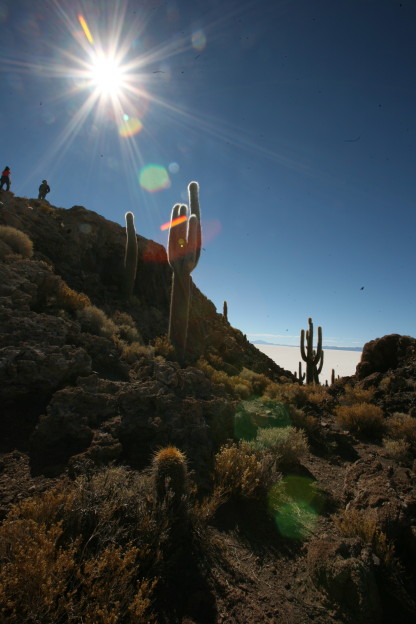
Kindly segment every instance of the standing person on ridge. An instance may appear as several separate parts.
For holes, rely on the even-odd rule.
[[[10,179],[10,169],[7,165],[2,173],[0,183],[0,189],[3,190],[3,185],[6,184],[6,190],[9,191],[11,182]]]
[[[45,199],[46,195],[46,194],[50,192],[50,188],[46,180],[43,180],[41,185],[39,187],[39,192],[38,199],[43,200]]]

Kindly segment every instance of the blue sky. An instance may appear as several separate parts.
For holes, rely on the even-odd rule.
[[[137,233],[166,245],[167,234],[159,227],[169,220],[172,204],[185,200],[188,181],[199,181],[204,243],[200,261],[193,274],[194,283],[222,310],[223,300],[228,302],[229,321],[253,339],[296,345],[309,316],[323,328],[324,345],[357,346],[388,333],[416,335],[415,242],[416,220],[415,180],[416,116],[416,3],[412,0],[266,0],[251,2],[228,0],[150,0],[136,1],[0,0],[1,166],[10,165],[13,191],[19,196],[34,197],[43,177],[51,185],[50,203],[67,208],[80,204],[124,225],[124,212],[134,211]],[[125,72],[117,89],[100,81],[95,58],[112,56]],[[149,190],[142,170],[157,165],[162,178],[152,178],[161,188]],[[106,80],[115,68],[105,69]]]

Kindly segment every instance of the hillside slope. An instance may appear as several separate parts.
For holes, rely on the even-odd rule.
[[[366,344],[355,376],[338,380],[330,387],[304,386],[255,348],[216,311],[212,303],[193,285],[189,352],[185,364],[176,362],[166,339],[171,274],[164,248],[139,236],[139,261],[133,299],[126,300],[121,296],[125,229],[80,206],[66,210],[3,192],[4,205],[0,209],[0,520],[0,622],[56,624],[80,623],[241,624],[274,623],[297,624],[386,624],[394,620],[409,624],[416,620],[416,338],[392,334]],[[19,254],[14,240],[2,235],[1,225],[19,229],[34,243],[31,257],[25,235]],[[175,468],[161,481],[155,452],[164,448]]]

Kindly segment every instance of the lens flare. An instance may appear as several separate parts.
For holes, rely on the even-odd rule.
[[[192,34],[192,38],[191,39],[193,48],[198,51],[202,51],[205,48],[206,44],[206,36],[203,30],[199,29]]]
[[[185,222],[187,220],[187,216],[181,216],[160,226],[160,230],[162,230],[163,231],[180,224],[181,223]]]
[[[234,436],[240,440],[253,440],[257,435],[258,430],[262,428],[279,427],[287,427],[290,423],[290,419],[288,411],[284,404],[276,401],[264,402],[254,397],[252,399],[241,401],[236,411],[234,419]]]
[[[93,38],[87,24],[85,18],[80,14],[79,13],[78,18],[78,19],[84,32],[84,33],[88,40],[90,44],[93,44]]]
[[[148,164],[140,170],[139,181],[141,187],[151,193],[153,193],[170,187],[171,184],[168,172],[162,165]]]
[[[124,138],[131,137],[137,134],[142,130],[143,126],[142,122],[138,118],[125,116],[126,117],[120,125],[119,128],[119,135]]]
[[[268,498],[269,510],[275,521],[277,527],[281,535],[292,539],[303,540],[308,538],[315,530],[319,515],[324,503],[323,493],[316,488],[315,482],[310,478],[298,476],[287,476],[271,488]]]
[[[178,173],[180,168],[178,163],[174,162],[171,162],[168,166],[169,173],[176,174]]]

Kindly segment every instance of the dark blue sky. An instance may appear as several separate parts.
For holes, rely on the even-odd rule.
[[[185,200],[188,181],[198,180],[203,214],[204,250],[193,276],[196,285],[221,309],[227,299],[230,322],[252,338],[296,345],[309,316],[323,327],[324,343],[352,347],[391,332],[415,335],[416,303],[415,279],[416,3],[412,0],[261,0],[254,2],[205,0],[92,2],[0,0],[1,122],[0,161],[12,169],[12,190],[19,196],[35,197],[40,181],[46,177],[51,187],[50,202],[58,206],[82,205],[124,225],[124,212],[133,210],[138,233],[166,245],[167,234],[159,229],[168,220],[173,203]],[[100,52],[105,56],[115,49],[125,73],[119,92],[96,97],[92,57]],[[147,191],[149,165],[160,167],[150,171],[150,182],[164,188]],[[84,18],[90,33],[82,29],[79,15]]]

